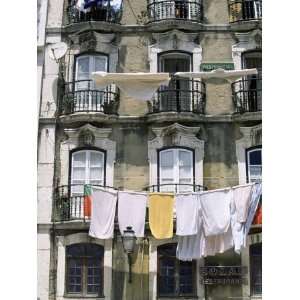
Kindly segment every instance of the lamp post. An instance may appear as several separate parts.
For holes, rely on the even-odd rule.
[[[132,259],[131,254],[133,253],[136,241],[136,238],[134,230],[131,229],[133,228],[129,226],[125,228],[127,229],[125,230],[124,230],[122,239],[124,250],[127,254],[128,255],[129,273],[129,278],[128,282],[131,283],[132,281],[132,271],[131,273]]]

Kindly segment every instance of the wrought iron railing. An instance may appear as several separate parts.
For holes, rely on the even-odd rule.
[[[149,21],[152,22],[171,19],[177,19],[188,20],[197,22],[201,22],[203,19],[203,9],[202,0],[159,0],[161,1],[153,0],[148,0],[147,8]]]
[[[168,112],[192,112],[202,114],[204,114],[206,97],[205,90],[205,85],[202,81],[193,79],[192,80],[173,76],[170,81],[168,86],[161,86],[152,99],[151,104],[149,109],[149,113]]]
[[[76,0],[69,0],[69,4],[67,7],[67,19],[68,24],[84,22],[95,21],[100,21],[114,23],[119,23],[122,15],[122,6],[118,9],[111,5],[111,0],[102,1],[104,2],[101,6],[97,5],[91,7],[85,10],[83,8],[79,8],[76,4]]]
[[[206,187],[201,185],[191,184],[173,183],[175,184],[167,184],[151,185],[146,187],[145,190],[151,192],[176,192],[174,193],[181,192],[190,191],[197,192],[204,191],[208,189]]]
[[[262,110],[262,78],[258,75],[254,75],[252,76],[246,77],[233,83],[232,84],[232,89],[233,101],[235,106],[236,112],[240,113],[251,112],[257,112]]]
[[[84,185],[72,184],[60,186],[55,189],[54,212],[53,217],[54,221],[59,222],[71,221],[76,220],[86,221],[90,220],[90,216],[84,214],[84,197],[83,193]],[[106,188],[111,189],[116,189],[112,187],[97,185],[92,185],[94,186]]]
[[[62,97],[59,110],[60,115],[64,115],[71,114],[78,112],[101,112],[107,114],[117,114],[117,107],[119,98],[119,94],[115,86],[111,85],[102,90],[95,88],[94,82],[91,80],[78,80],[73,82],[65,83],[64,85]]]
[[[228,4],[229,10],[229,22],[232,23],[240,21],[257,20],[261,19],[262,17],[262,0],[229,0]]]

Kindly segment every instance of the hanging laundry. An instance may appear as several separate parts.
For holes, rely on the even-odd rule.
[[[231,227],[229,227],[227,231],[227,232],[218,235],[205,237],[204,240],[202,248],[202,256],[206,257],[207,256],[213,256],[217,254],[222,253],[228,250],[234,246],[233,235],[232,237]]]
[[[75,6],[79,11],[85,11],[84,7],[85,5],[85,1],[83,0],[77,0]]]
[[[179,260],[186,261],[190,261],[194,259],[200,259],[203,255],[203,249],[205,245],[205,240],[204,233],[202,227],[202,219],[199,213],[198,215],[199,217],[197,221],[197,232],[195,235],[183,236],[179,236],[178,239],[177,247],[176,252],[176,256]]]
[[[119,191],[118,196],[118,221],[121,235],[123,235],[124,230],[126,230],[126,227],[131,226],[135,233],[136,237],[144,237],[144,233],[146,212],[146,208],[148,196],[147,193],[141,193],[125,191]]]
[[[225,233],[228,231],[230,224],[230,205],[232,194],[231,189],[227,188],[225,189],[221,189],[210,191],[200,193],[200,198],[201,208],[203,219],[203,224],[205,235],[206,237]]]
[[[176,194],[175,199],[176,221],[176,235],[183,236],[195,235],[198,231],[199,208],[200,202],[200,195],[196,193],[185,193],[181,194]]]
[[[256,183],[253,189],[251,198],[250,203],[249,211],[248,213],[247,220],[245,226],[245,230],[244,235],[246,238],[248,234],[254,218],[262,193],[262,184],[260,183]],[[244,242],[245,245],[246,241],[246,239]]]
[[[116,84],[126,95],[133,98],[137,100],[148,101],[152,98],[157,89],[162,85],[168,85],[170,78],[169,73],[115,73],[97,72],[93,72],[92,77],[96,84],[97,88],[104,89],[108,85],[112,84]]]
[[[254,183],[250,183],[250,184],[236,186],[232,188],[233,190],[233,200],[236,208],[237,214],[237,221],[241,223],[247,222],[246,221],[250,204],[251,196],[252,189],[254,185]]]
[[[172,238],[173,234],[173,216],[174,198],[174,194],[170,193],[149,193],[149,224],[152,235],[157,239],[163,239]]]
[[[84,9],[85,9],[96,6],[102,6],[102,4],[103,0],[84,0]]]
[[[246,237],[244,236],[244,232],[245,223],[247,219],[252,193],[254,186],[253,182],[249,184],[237,186],[232,188],[233,194],[232,200],[230,205],[231,215],[231,224],[232,232],[234,243],[234,248],[235,252],[239,254],[243,245],[244,247],[244,241]]]
[[[115,213],[117,198],[117,192],[111,189],[107,189],[92,187],[92,206],[91,219],[89,233],[90,236],[100,239],[109,239],[113,237],[114,225]]]
[[[84,185],[84,217],[91,217],[91,199],[92,190],[90,185]]]

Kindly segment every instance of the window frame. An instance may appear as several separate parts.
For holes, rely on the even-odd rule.
[[[108,73],[110,72],[109,68],[110,62],[109,58],[109,54],[101,52],[89,51],[85,51],[87,52],[84,52],[74,55],[74,62],[73,75],[73,79],[74,83],[77,79],[77,77],[78,59],[82,57],[87,57],[104,56],[106,59],[106,72]]]
[[[176,245],[178,244],[170,242],[172,243],[168,243],[157,246],[157,298],[190,298],[197,297],[197,265],[195,260],[184,262],[181,263],[191,263],[192,265],[192,286],[193,292],[190,294],[180,294],[179,292],[180,276],[180,265],[181,261],[180,260],[176,258]],[[175,291],[173,294],[163,295],[160,292],[160,265],[161,259],[164,257],[168,258],[174,260],[175,260]],[[168,246],[173,246],[175,249],[175,254],[174,256],[170,256],[160,255],[159,253],[161,248],[170,247]]]
[[[254,276],[253,271],[253,267],[252,267],[254,263],[253,260],[253,256],[251,252],[251,247],[256,247],[260,245],[260,247],[262,247],[262,243],[261,242],[259,243],[255,243],[250,245],[249,248],[249,256],[250,274],[250,293],[251,297],[257,297],[262,296],[262,293],[255,293],[254,290],[254,282],[253,278]],[[260,256],[261,258],[261,262],[262,260],[262,252]],[[259,255],[254,255],[257,256]],[[262,273],[261,276],[262,278]],[[262,288],[262,283],[261,286]]]
[[[157,58],[157,68],[158,72],[162,72],[162,61],[164,57],[165,56],[178,55],[178,57],[182,56],[183,57],[189,57],[190,61],[190,72],[193,72],[193,53],[187,51],[181,50],[168,50],[170,51],[166,51],[158,53]]]
[[[69,181],[68,179],[69,187],[69,192],[71,191],[73,167],[72,165],[73,161],[73,154],[77,152],[86,151],[92,151],[99,152],[103,154],[103,186],[106,186],[106,170],[107,156],[107,152],[106,150],[95,147],[79,147],[81,148],[76,148],[71,150],[69,154],[69,177],[68,175]]]
[[[157,185],[158,189],[157,190],[159,193],[160,189],[160,166],[160,153],[167,150],[181,150],[179,149],[190,151],[192,154],[192,169],[193,167],[192,174],[192,181],[191,185],[193,186],[193,190],[194,190],[195,184],[195,149],[189,148],[190,147],[177,146],[173,146],[171,147],[163,147],[159,149],[157,149]],[[178,183],[174,182],[173,184],[180,184],[178,181]],[[179,169],[178,170],[179,172]]]
[[[65,272],[64,289],[65,291],[64,296],[66,296],[72,298],[76,298],[80,297],[87,298],[103,298],[104,296],[104,265],[105,247],[102,245],[96,243],[82,242],[66,245],[65,250]],[[70,257],[68,257],[67,253],[68,247],[71,247],[77,245],[84,245],[85,247],[90,244],[96,246],[100,248],[101,248],[102,254],[100,264],[100,292],[98,293],[88,293],[87,290],[87,278],[88,276],[87,271],[88,273],[87,261],[88,255],[84,256],[76,257],[76,259],[80,259],[83,263],[82,265],[81,288],[81,292],[77,293],[73,293],[68,291],[68,282],[69,270],[68,266]]]
[[[262,145],[258,145],[256,146],[255,146],[248,148],[245,149],[246,166],[246,177],[247,183],[249,183],[251,178],[250,177],[250,173],[249,162],[250,164],[249,157],[249,153],[256,151],[260,149],[261,153],[261,160],[262,158]],[[262,164],[261,165],[262,167]],[[262,175],[261,176],[262,178]]]

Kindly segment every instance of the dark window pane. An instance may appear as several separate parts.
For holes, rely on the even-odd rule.
[[[179,290],[180,294],[192,294],[193,292],[193,266],[192,262],[180,262],[179,269]]]
[[[255,244],[250,246],[250,264],[251,284],[251,291],[252,295],[258,295],[262,294],[262,245],[260,242],[259,244]]]
[[[261,154],[261,150],[259,149],[260,150],[251,151],[249,154],[249,164],[252,165],[261,165],[262,163]]]
[[[92,244],[87,244],[86,249],[86,256],[95,257],[102,257],[104,253],[104,251],[103,246]]]
[[[84,256],[85,252],[85,244],[75,244],[73,245],[67,246],[66,253],[67,251],[67,256],[81,257]]]
[[[176,244],[169,244],[165,245],[158,247],[158,252],[160,256],[167,256],[176,257]]]

